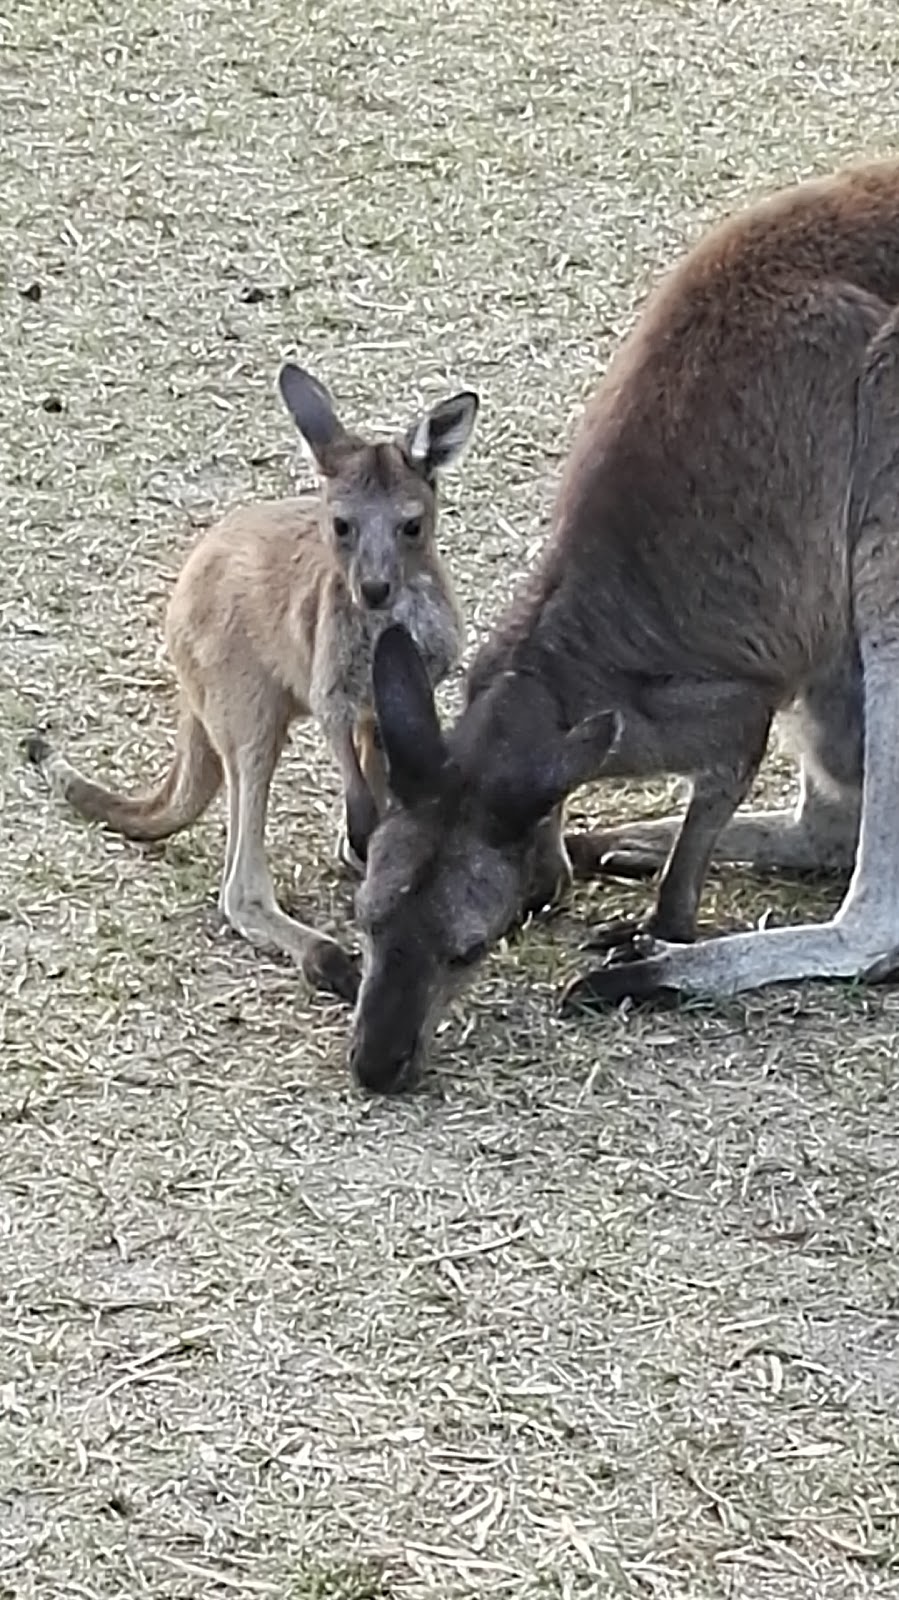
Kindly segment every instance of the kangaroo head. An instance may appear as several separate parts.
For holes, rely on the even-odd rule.
[[[373,678],[376,712],[387,763],[392,804],[369,843],[366,877],[357,897],[357,915],[364,939],[363,978],[353,1023],[349,1064],[359,1084],[383,1092],[402,1087],[418,1066],[441,1008],[518,916],[532,884],[540,826],[571,790],[598,776],[620,733],[620,718],[605,710],[566,730],[546,689],[532,678],[501,675],[465,711],[448,737],[441,731],[427,674],[412,638],[396,623],[383,630],[374,651]]]
[[[406,431],[392,440],[370,441],[347,431],[337,417],[330,395],[321,383],[294,363],[285,363],[277,378],[280,394],[297,427],[305,449],[321,480],[323,532],[343,572],[353,601],[360,609],[385,612],[415,573],[431,566],[437,507],[437,481],[440,473],[459,459],[470,441],[479,407],[478,395],[467,390],[443,401],[413,421]]]

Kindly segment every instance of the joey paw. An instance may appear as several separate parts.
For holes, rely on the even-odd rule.
[[[52,748],[42,731],[37,730],[21,739],[19,747],[21,755],[28,764],[42,769],[54,754]]]
[[[335,940],[321,939],[312,946],[303,959],[302,967],[304,975],[311,987],[330,993],[351,1004],[355,1003],[361,979],[361,966],[357,956],[346,951]]]

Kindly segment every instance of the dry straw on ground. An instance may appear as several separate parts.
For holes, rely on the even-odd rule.
[[[195,526],[244,493],[283,493],[294,469],[293,440],[270,388],[276,359],[296,350],[359,419],[393,423],[452,384],[475,383],[485,398],[477,448],[447,491],[444,540],[479,633],[540,539],[559,457],[580,404],[651,279],[710,216],[777,181],[888,147],[894,137],[899,24],[887,0],[533,6],[524,0],[162,4],[17,0],[0,17],[0,280],[4,373],[0,396],[3,969],[0,1104],[0,1596],[172,1600],[590,1596],[823,1600],[896,1594],[899,1553],[899,1310],[895,996],[787,992],[724,1008],[562,1026],[553,1009],[557,982],[576,966],[580,922],[599,908],[639,902],[643,891],[598,891],[502,952],[445,1029],[431,1080],[407,1101],[364,1104],[347,1090],[342,1009],[304,996],[292,972],[220,935],[212,908],[223,837],[219,813],[167,848],[145,853],[78,825],[45,799],[15,754],[20,733],[47,719],[81,759],[126,782],[165,763],[172,683],[157,653],[161,604]],[[330,859],[336,784],[316,740],[298,736],[276,784],[271,850],[282,887],[324,922],[346,927],[352,902]],[[825,910],[838,889],[761,884],[735,872],[715,878],[704,909],[718,924]],[[590,809],[656,808],[661,786],[587,796]]]

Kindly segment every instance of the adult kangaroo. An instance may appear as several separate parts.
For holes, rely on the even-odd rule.
[[[537,565],[471,665],[465,710],[447,735],[439,726],[429,685],[408,633],[386,629],[373,656],[374,696],[394,801],[371,843],[358,909],[366,947],[349,1057],[359,1083],[379,1091],[401,1087],[420,1058],[439,1007],[527,903],[570,870],[561,832],[561,805],[574,788],[595,778],[680,773],[694,780],[685,818],[618,829],[578,843],[581,862],[627,846],[669,855],[647,931],[568,987],[570,1007],[668,991],[732,994],[782,980],[884,976],[899,940],[899,376],[899,162],[883,160],[787,189],[712,228],[658,287],[588,405],[562,475],[550,533]],[[711,855],[766,865],[855,867],[844,900],[831,921],[688,942]],[[732,818],[759,768],[774,714],[789,708],[801,766],[799,809]]]

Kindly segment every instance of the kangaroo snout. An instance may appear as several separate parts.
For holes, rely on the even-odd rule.
[[[389,581],[380,579],[364,579],[360,585],[360,594],[364,605],[370,609],[378,609],[383,608],[391,597],[392,587]]]

